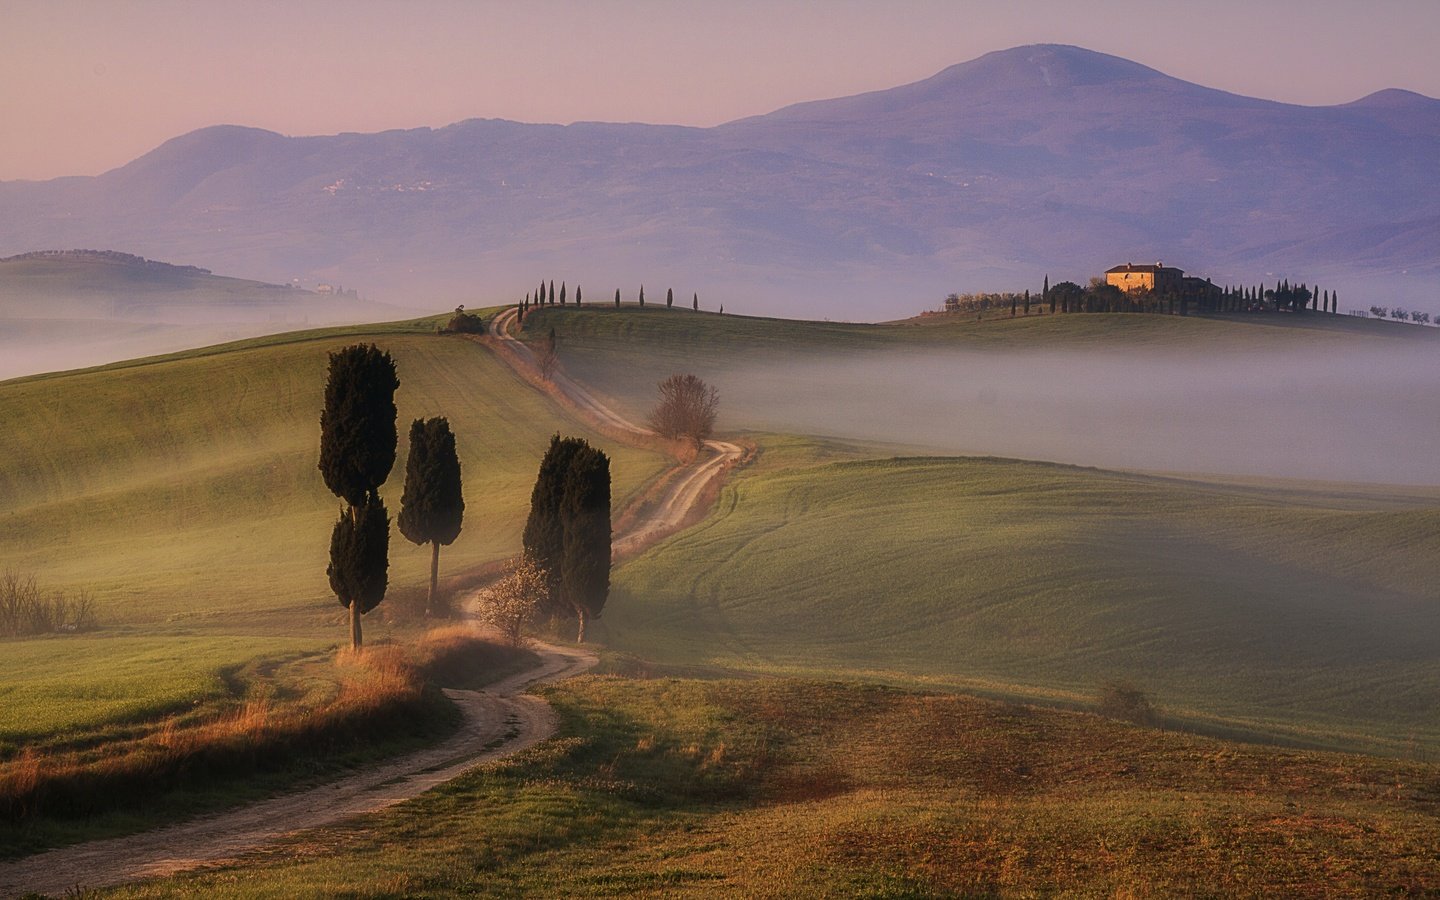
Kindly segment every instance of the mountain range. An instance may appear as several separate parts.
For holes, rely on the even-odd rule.
[[[1341,106],[1307,107],[1245,97],[1182,81],[1131,61],[1071,46],[1035,45],[991,53],[910,85],[845,98],[804,103],[710,128],[585,122],[564,126],[474,118],[445,127],[296,138],[230,124],[192,131],[102,176],[0,183],[0,255],[74,246],[101,246],[271,281],[339,282],[389,303],[440,308],[453,302],[519,298],[542,277],[581,283],[595,300],[646,285],[654,297],[667,287],[739,311],[846,318],[894,318],[936,305],[950,291],[1038,288],[1043,277],[1082,281],[1117,263],[1163,261],[1222,283],[1303,280],[1344,291],[1343,309],[1381,301],[1440,302],[1440,100],[1389,89]]]

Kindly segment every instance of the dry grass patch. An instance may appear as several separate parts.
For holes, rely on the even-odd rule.
[[[0,821],[16,826],[38,818],[70,819],[149,801],[154,795],[183,788],[208,789],[260,773],[273,773],[302,766],[313,768],[329,754],[352,755],[355,748],[383,746],[400,735],[422,738],[437,735],[454,722],[453,710],[440,696],[435,684],[484,683],[528,665],[533,656],[485,641],[471,629],[457,626],[429,632],[411,646],[392,644],[255,663],[231,676],[233,695],[198,708],[134,725],[125,732],[75,733],[30,745],[0,766]]]
[[[1160,731],[1087,714],[850,684],[791,681],[706,682],[589,677],[547,689],[564,720],[563,736],[493,768],[480,770],[363,825],[327,829],[245,866],[126,890],[127,895],[162,896],[200,891],[250,897],[374,893],[376,883],[423,896],[852,896],[1045,895],[1092,896],[1415,894],[1440,890],[1440,767],[1345,755],[1274,750]]]

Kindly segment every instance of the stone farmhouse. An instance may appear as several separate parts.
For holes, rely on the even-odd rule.
[[[1137,265],[1129,263],[1111,268],[1106,273],[1106,283],[1128,293],[1146,291],[1162,294],[1180,292],[1185,280],[1183,271],[1177,268],[1164,266],[1160,261],[1152,265]]]

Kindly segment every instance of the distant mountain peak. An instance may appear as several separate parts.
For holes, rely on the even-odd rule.
[[[1071,45],[1035,43],[994,52],[951,66],[926,79],[901,86],[842,98],[804,102],[787,107],[765,116],[751,117],[731,124],[752,123],[772,117],[784,120],[824,120],[836,117],[884,117],[917,113],[929,117],[943,115],[980,97],[982,103],[992,103],[1003,97],[1006,102],[1065,104],[1077,94],[1133,93],[1146,90],[1170,95],[1185,92],[1248,103],[1263,102],[1241,98],[1178,79],[1144,65],[1116,56]]]
[[[1433,98],[1412,91],[1395,88],[1390,88],[1377,91],[1346,105],[1353,108],[1400,109],[1433,110],[1440,107],[1440,99]]]
[[[1147,82],[1173,80],[1157,70],[1120,57],[1071,45],[1055,44],[1033,44],[992,52],[972,60],[949,67],[928,80],[934,82],[963,80],[973,87],[1026,89],[1031,88],[1062,88],[1123,82]]]

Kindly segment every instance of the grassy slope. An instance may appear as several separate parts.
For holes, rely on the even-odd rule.
[[[515,552],[537,460],[555,429],[586,435],[613,455],[617,503],[664,465],[654,454],[629,450],[573,426],[553,405],[515,379],[488,351],[467,340],[426,334],[424,322],[283,336],[84,372],[0,382],[0,549],[0,567],[35,572],[44,587],[93,592],[105,631],[91,637],[7,641],[0,662],[0,738],[19,739],[71,722],[94,724],[151,709],[176,707],[223,689],[215,673],[258,656],[327,646],[344,636],[323,570],[336,506],[315,469],[318,420],[328,352],[362,335],[391,350],[398,362],[401,445],[396,468],[382,493],[398,515],[408,421],[418,415],[448,415],[457,434],[466,479],[467,521],[461,537],[442,553],[442,570],[450,573]],[[417,548],[395,533],[391,553],[391,593],[421,585],[428,572],[429,548]],[[96,679],[72,679],[78,666],[98,674]],[[375,639],[386,633],[378,620],[370,625]],[[116,672],[114,684],[98,676]]]
[[[1054,893],[1083,896],[1270,895],[1421,893],[1440,888],[1435,849],[1440,834],[1434,813],[1440,770],[1431,765],[1244,747],[1109,722],[1086,715],[835,683],[636,681],[589,677],[547,691],[563,715],[563,736],[500,766],[478,770],[401,807],[358,824],[316,831],[238,866],[121,889],[119,897],[157,897],[202,894],[243,897],[345,896],[931,896]]]
[[[944,458],[805,462],[806,444],[763,443],[759,465],[735,479],[708,520],[619,571],[605,620],[610,645],[654,660],[803,674],[846,673],[1065,699],[1088,698],[1108,679],[1129,679],[1176,713],[1227,719],[1250,729],[1348,745],[1405,750],[1411,740],[1440,744],[1434,713],[1440,698],[1440,610],[1433,598],[1433,561],[1440,553],[1440,495],[1211,484],[1008,460]]]
[[[1440,743],[1432,711],[1440,700],[1440,609],[1433,601],[1431,561],[1440,555],[1440,495],[1435,490],[1226,484],[1148,478],[1103,471],[989,460],[860,461],[871,452],[763,437],[761,465],[741,474],[709,521],[619,572],[607,623],[615,646],[668,663],[733,666],[783,672],[864,672],[887,679],[934,679],[974,688],[1065,698],[1091,695],[1106,678],[1128,678],[1190,718],[1223,717],[1243,730],[1403,752],[1411,742]],[[529,328],[557,328],[567,368],[638,413],[651,401],[654,378],[677,369],[712,373],[815,354],[923,348],[1105,347],[1129,352],[1286,350],[1339,351],[1358,345],[1435,340],[1430,330],[1341,317],[1262,316],[1198,318],[1134,315],[1038,317],[984,321],[942,317],[889,325],[785,322],[654,309],[541,311]],[[745,423],[745,410],[728,410],[731,422]]]

